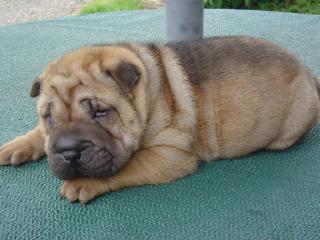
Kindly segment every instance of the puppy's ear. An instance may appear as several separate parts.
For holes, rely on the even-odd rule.
[[[30,92],[30,96],[34,98],[35,97],[39,96],[41,87],[41,82],[40,78],[37,78],[33,81],[32,86]]]
[[[125,92],[130,92],[133,88],[138,82],[139,81],[140,73],[137,67],[133,64],[126,62],[120,62],[115,69],[106,71],[106,74],[110,76],[116,81],[118,82],[118,83]]]

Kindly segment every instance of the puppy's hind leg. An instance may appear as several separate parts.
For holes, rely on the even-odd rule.
[[[13,140],[7,143],[0,147],[0,165],[18,165],[24,162],[32,160],[36,160],[40,158],[44,153],[44,139],[38,127],[26,133],[25,135],[17,137]]]
[[[294,144],[301,138],[304,136],[318,123],[320,114],[320,105],[319,96],[315,86],[314,86],[312,81],[309,79],[310,81],[305,80],[298,82],[300,83],[300,87],[296,89],[296,93],[294,99],[284,123],[281,129],[281,131],[277,138],[266,147],[266,149],[271,150],[282,150],[292,146]]]

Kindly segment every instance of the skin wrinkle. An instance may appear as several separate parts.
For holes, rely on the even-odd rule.
[[[123,48],[128,49],[133,53],[134,53],[137,58],[139,58],[139,55],[136,50],[132,45],[133,44],[127,43],[123,43],[125,44],[121,45]],[[138,117],[141,122],[142,120],[143,119],[141,114],[138,110],[134,104],[131,105],[138,114]],[[144,69],[147,69],[147,67],[144,61],[142,61],[142,62]],[[150,110],[149,113],[148,112],[146,121],[147,123],[150,116]],[[150,78],[150,76],[147,76],[147,78]],[[148,71],[146,74],[148,75]]]
[[[213,110],[215,118],[214,124],[217,142],[218,144],[219,154],[223,155],[224,151],[223,145],[224,146],[223,136],[221,124],[220,112],[221,107],[220,104],[220,93],[219,89],[215,88],[214,90],[213,88],[213,99],[214,105]],[[220,84],[216,85],[219,86],[219,85]]]
[[[173,119],[175,126],[191,133],[194,131],[195,124],[196,118],[196,108],[194,98],[194,92],[192,86],[189,82],[189,77],[186,73],[185,68],[180,65],[179,59],[175,52],[167,45],[161,49],[161,54],[168,78],[170,87],[173,94],[176,104],[175,115]]]
[[[79,88],[83,86],[84,86],[82,82],[77,83],[79,84],[75,84],[75,85],[70,87],[68,93],[68,94],[70,97],[70,99],[73,99],[75,95],[75,91]],[[73,102],[72,100],[69,102]]]
[[[169,112],[170,114],[169,119],[172,119],[172,116],[173,112],[176,112],[176,102],[174,98],[173,99],[173,94],[170,88],[169,81],[168,83],[168,78],[165,71],[160,50],[155,44],[150,44],[149,47],[156,61],[160,71],[159,72],[161,84],[161,86],[164,90],[163,91],[165,95],[165,98],[164,98],[169,108]],[[168,126],[169,128],[172,124],[172,121],[171,121]]]
[[[111,73],[112,69],[105,68],[103,65],[103,61],[102,58],[99,58],[98,61],[98,65],[101,73],[102,73],[108,77],[106,73],[106,71],[110,71]],[[119,90],[121,87],[119,84],[119,82],[115,81],[115,80],[112,75],[109,77],[118,87]],[[120,90],[119,92],[121,92]]]
[[[55,86],[51,85],[50,87],[53,91],[60,101],[68,111],[65,112],[65,114],[67,114],[68,119],[70,119],[70,115],[72,111],[70,111],[71,109],[70,103],[65,102],[63,98],[60,96],[59,92]]]
[[[170,149],[170,148],[175,149],[176,149],[187,154],[193,155],[191,154],[194,154],[190,151],[187,151],[184,149],[177,147],[173,147],[169,145],[164,144],[160,144],[158,145],[154,145],[151,147],[143,148],[146,149],[150,149],[154,148],[163,147]]]

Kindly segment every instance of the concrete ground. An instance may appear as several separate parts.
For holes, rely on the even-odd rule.
[[[23,22],[33,20],[48,19],[66,16],[79,14],[81,7],[87,3],[91,2],[93,0],[0,0],[0,26],[5,25]],[[165,0],[143,0],[144,8],[159,8],[164,4]]]
[[[93,0],[0,0],[0,25],[4,25],[16,23],[24,22],[32,20],[46,19],[55,18],[63,16],[74,15],[78,13],[82,5]]]

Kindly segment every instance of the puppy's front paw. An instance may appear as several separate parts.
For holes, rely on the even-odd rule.
[[[88,177],[86,178],[78,178],[70,180],[66,180],[62,185],[60,190],[60,194],[71,202],[75,202],[75,201],[79,200],[80,203],[84,204],[98,196],[106,192],[106,188],[105,188],[103,183],[101,179]]]
[[[37,159],[42,155],[35,151],[34,152],[34,148],[26,136],[20,136],[9,142],[3,145],[0,149],[0,165],[18,165],[26,161],[31,160],[35,160]]]

